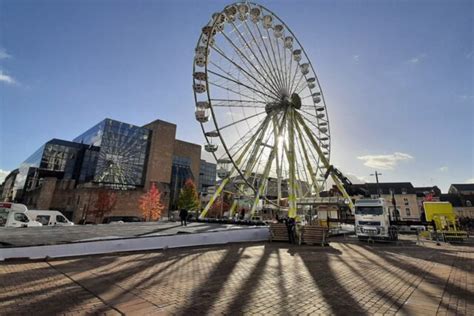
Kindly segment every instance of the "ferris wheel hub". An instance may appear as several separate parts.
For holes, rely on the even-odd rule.
[[[267,114],[285,111],[290,108],[299,109],[301,108],[301,100],[300,96],[296,93],[292,93],[291,97],[284,95],[283,94],[280,101],[272,102],[270,102],[265,105],[265,110]]]

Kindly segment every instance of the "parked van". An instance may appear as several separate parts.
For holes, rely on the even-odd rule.
[[[29,217],[39,222],[44,226],[73,226],[74,224],[65,217],[61,212],[54,210],[28,210],[27,213]]]
[[[29,217],[27,214],[28,211],[26,206],[22,204],[6,202],[0,202],[0,227],[38,227],[42,226],[42,224]]]

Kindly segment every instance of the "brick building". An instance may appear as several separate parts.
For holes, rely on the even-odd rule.
[[[94,208],[100,191],[114,192],[117,198],[114,208],[108,216],[141,216],[138,207],[138,201],[141,195],[150,188],[151,183],[155,183],[162,193],[162,201],[165,206],[165,216],[169,206],[174,205],[182,185],[186,179],[192,178],[198,187],[201,164],[201,146],[176,139],[176,125],[165,121],[156,120],[141,127],[109,119],[105,119],[76,138],[72,141],[53,139],[45,144],[21,164],[16,174],[9,175],[5,182],[2,196],[9,196],[13,200],[24,203],[31,209],[57,209],[76,222],[86,217],[90,210]],[[10,191],[5,190],[8,186]]]

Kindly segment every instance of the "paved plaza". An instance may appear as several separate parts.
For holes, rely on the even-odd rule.
[[[91,256],[47,261],[15,261],[0,263],[0,315],[106,314],[153,315],[279,314],[283,315],[318,314],[360,315],[367,314],[436,315],[474,315],[474,248],[472,242],[461,246],[449,245],[437,246],[429,241],[417,246],[412,238],[400,245],[390,244],[369,245],[341,237],[332,241],[329,247],[293,246],[283,243],[253,243],[199,248],[173,249],[156,252]]]

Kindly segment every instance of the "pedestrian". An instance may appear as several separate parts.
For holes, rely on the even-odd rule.
[[[290,217],[286,221],[287,230],[288,234],[289,242],[290,244],[294,244],[296,243],[295,232],[295,219]]]
[[[179,215],[181,220],[181,226],[187,226],[187,222],[188,212],[185,208],[182,208],[180,211]]]

